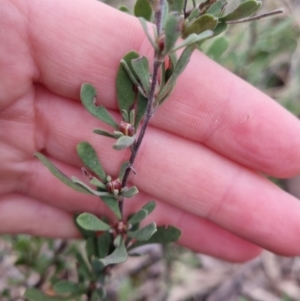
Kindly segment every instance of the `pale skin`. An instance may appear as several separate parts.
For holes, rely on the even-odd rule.
[[[152,121],[134,166],[138,174],[129,179],[141,192],[136,198],[125,203],[126,213],[132,212],[148,200],[157,200],[158,207],[150,217],[159,224],[172,224],[182,229],[181,244],[196,251],[233,261],[245,261],[259,255],[263,248],[284,255],[291,256],[300,255],[300,204],[298,200],[269,182],[262,174],[285,178],[300,173],[300,122],[274,101],[198,52],[193,55],[188,67],[182,75],[172,96],[157,112]],[[27,233],[40,236],[70,238],[79,236],[71,218],[74,211],[88,211],[100,215],[108,212],[97,197],[80,194],[61,183],[32,155],[37,151],[42,152],[69,176],[83,177],[80,170],[82,166],[75,152],[76,143],[88,140],[96,149],[107,173],[116,176],[120,163],[128,158],[130,151],[118,152],[111,149],[113,140],[91,133],[94,128],[103,128],[103,124],[84,109],[79,100],[80,85],[85,82],[93,84],[98,92],[97,103],[104,104],[119,121],[115,90],[115,77],[120,59],[127,51],[134,50],[150,58],[154,55],[137,19],[95,1],[81,0],[50,1],[46,0],[18,1],[0,0],[0,209],[0,233]]]

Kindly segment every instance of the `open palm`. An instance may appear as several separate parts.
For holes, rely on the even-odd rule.
[[[300,253],[298,238],[300,234],[300,203],[268,181],[261,173],[284,178],[300,173],[300,122],[268,97],[197,52],[181,77],[171,99],[161,107],[153,119],[135,165],[138,174],[130,179],[141,191],[138,197],[125,204],[128,212],[152,199],[158,200],[158,208],[152,217],[157,223],[172,224],[182,229],[183,234],[180,243],[195,250],[230,260],[241,261],[254,257],[264,248],[286,255],[296,255]],[[152,50],[136,19],[95,1],[80,0],[50,1],[45,0],[21,1],[0,0],[0,75],[0,233],[25,233],[54,237],[75,237],[79,235],[72,221],[72,214],[77,211],[86,211],[101,214],[107,211],[97,197],[80,194],[65,186],[50,173],[33,155],[37,150],[42,152],[67,174],[81,177],[81,164],[75,152],[76,144],[83,140],[89,141],[95,148],[108,174],[115,175],[121,162],[128,157],[128,153],[111,151],[112,140],[91,133],[93,129],[103,125],[83,108],[79,100],[79,92],[82,82],[89,82],[97,88],[99,102],[108,108],[118,118],[114,83],[119,61],[126,52],[133,50],[152,58]]]

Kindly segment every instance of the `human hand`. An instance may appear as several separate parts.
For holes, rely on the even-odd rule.
[[[300,232],[300,205],[298,201],[268,181],[260,174],[266,174],[279,177],[290,177],[300,172],[300,125],[297,119],[268,97],[197,52],[180,78],[171,99],[158,110],[152,121],[134,167],[139,175],[130,178],[141,192],[138,197],[125,203],[129,211],[152,199],[158,201],[158,207],[150,217],[158,223],[175,225],[183,230],[180,243],[196,251],[235,261],[243,261],[258,255],[262,247],[286,255],[298,255],[300,251],[298,240]],[[67,175],[80,177],[80,163],[75,151],[76,143],[86,139],[97,149],[100,159],[108,174],[114,175],[126,155],[122,152],[111,151],[112,140],[90,133],[101,123],[86,111],[79,101],[79,92],[82,82],[89,82],[95,86],[98,92],[98,102],[106,106],[118,119],[115,89],[115,78],[120,59],[128,51],[135,50],[151,59],[153,51],[136,19],[95,1],[80,0],[50,1],[13,1],[1,0],[0,33],[0,130],[0,233],[24,233],[54,237],[79,237],[72,219],[73,212],[85,211],[101,214],[106,212],[105,207],[97,197],[80,194],[67,187],[54,177],[32,154],[40,150]]]

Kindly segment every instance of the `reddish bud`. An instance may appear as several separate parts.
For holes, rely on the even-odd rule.
[[[119,128],[120,132],[121,132],[126,136],[130,136],[130,137],[134,135],[135,131],[135,129],[133,125],[129,123],[122,121],[121,122],[119,126]]]
[[[117,222],[114,226],[114,230],[116,231],[116,234],[126,234],[127,230],[127,224],[122,221]]]
[[[122,184],[119,179],[115,179],[117,180],[111,181],[110,182],[106,184],[106,188],[108,192],[113,193],[114,193],[115,190],[120,191],[122,188]]]

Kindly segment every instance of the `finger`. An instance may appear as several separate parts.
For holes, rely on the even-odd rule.
[[[161,128],[196,141],[204,143],[218,152],[242,164],[269,174],[283,177],[290,176],[300,171],[299,135],[300,125],[298,121],[272,100],[197,52],[193,57],[190,64],[178,82],[178,87],[168,105],[163,107],[152,123]],[[39,72],[39,80],[50,90],[61,95],[78,99],[80,84],[89,81],[96,86],[103,104],[115,109],[115,74],[121,57],[131,49],[141,50],[142,54],[152,53],[137,20],[99,3],[80,0],[75,3],[70,1],[45,1],[36,6],[34,1],[25,4],[20,2],[21,10],[30,12],[30,22],[27,26],[32,47],[32,56],[36,64],[36,68],[28,69],[36,72],[27,77],[29,82]],[[50,18],[49,11],[54,11]],[[65,24],[62,31],[60,24]],[[47,35],[40,33],[47,31]]]
[[[182,229],[182,235],[179,242],[182,245],[199,252],[232,261],[240,262],[245,261],[257,256],[262,249],[246,241],[215,225],[210,222],[189,214],[184,214],[177,209],[171,206],[157,202],[157,207],[151,217],[151,221],[155,220],[159,224],[172,224]],[[0,197],[0,216],[1,224],[0,233],[11,233],[9,234],[24,233],[39,236],[61,238],[69,238],[80,237],[73,220],[72,212],[68,212],[61,209],[27,196],[20,194],[11,194]],[[136,206],[135,210],[140,208],[144,202],[145,197],[142,197],[140,204]],[[167,218],[164,212],[170,212]],[[81,209],[85,208],[82,202]]]
[[[299,203],[291,196],[282,191],[261,176],[220,156],[209,149],[194,142],[150,128],[135,165],[139,175],[133,179],[136,186],[146,193],[196,215],[208,218],[212,221],[236,234],[265,248],[288,255],[294,255],[300,252],[299,246],[295,243],[300,230],[298,221],[300,212]],[[80,164],[75,153],[75,146],[81,137],[91,142],[99,152],[101,161],[108,174],[117,175],[117,170],[126,154],[111,151],[111,145],[107,139],[84,131],[85,127],[94,128],[97,121],[89,119],[75,131],[70,130],[76,127],[85,116],[80,105],[69,100],[60,105],[61,111],[57,110],[53,101],[52,108],[59,114],[63,115],[65,111],[64,106],[73,108],[69,111],[70,122],[62,120],[58,127],[54,126],[48,133],[46,149],[49,154],[59,160],[75,165],[79,168]],[[284,227],[277,220],[283,220],[288,217]],[[31,169],[30,174],[36,173]],[[275,232],[279,235],[270,235]],[[66,133],[72,133],[69,137]]]

